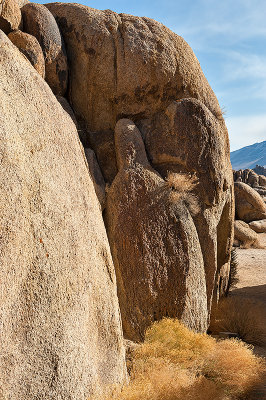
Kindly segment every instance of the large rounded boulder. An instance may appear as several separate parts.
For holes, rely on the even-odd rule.
[[[0,191],[0,202],[1,206],[0,223],[1,235],[0,268],[0,378],[1,398],[16,400],[50,399],[87,400],[92,394],[103,391],[110,386],[123,383],[126,377],[125,359],[114,268],[99,205],[75,125],[59,103],[46,83],[5,35],[0,32],[0,152],[1,156]]]
[[[9,33],[8,37],[16,46],[27,58],[39,74],[44,78],[45,76],[45,65],[44,56],[40,45],[37,39],[33,36],[19,30]]]
[[[248,185],[242,182],[235,182],[234,186],[235,192],[236,216],[236,218],[244,221],[248,223],[252,221],[264,219],[266,218],[266,206],[262,198],[259,193],[258,193],[252,188]]]
[[[165,316],[172,317],[177,317],[193,330],[202,332],[206,331],[208,324],[208,313],[204,264],[197,232],[191,213],[197,212],[195,204],[191,207],[191,203],[196,201],[193,196],[183,192],[182,185],[185,181],[177,174],[167,183],[149,164],[141,134],[133,122],[127,119],[123,119],[117,122],[115,133],[115,145],[119,171],[107,194],[106,224],[117,276],[119,299],[122,317],[124,333],[127,339],[138,340],[143,339],[145,331],[151,323]]]
[[[233,236],[233,221],[234,215],[232,171],[230,161],[228,134],[217,99],[209,85],[193,52],[187,43],[180,37],[161,24],[148,18],[115,13],[109,10],[101,11],[75,4],[52,3],[46,5],[56,19],[66,43],[70,71],[69,100],[79,120],[86,126],[86,135],[82,134],[83,143],[94,150],[105,180],[109,185],[116,178],[118,161],[114,143],[114,131],[117,121],[123,118],[128,118],[134,122],[141,132],[151,165],[164,179],[167,172],[184,173],[195,176],[199,181],[196,191],[201,212],[192,217],[198,233],[201,251],[199,261],[203,254],[206,280],[208,309],[210,313],[212,303],[216,303],[219,295],[225,291],[227,285]],[[161,216],[158,210],[157,220]]]
[[[259,239],[258,235],[257,234],[248,224],[243,221],[239,220],[236,220],[234,224],[234,239],[240,243],[241,247],[245,248],[249,248],[249,247],[258,245]]]
[[[234,206],[232,193],[233,177],[229,156],[229,143],[227,131],[223,120],[217,119],[213,114],[201,101],[194,99],[184,99],[179,101],[174,101],[162,112],[149,119],[141,120],[138,124],[143,136],[148,157],[156,170],[165,178],[168,172],[193,174],[198,180],[199,184],[195,189],[201,211],[194,218],[198,233],[205,266],[208,303],[209,311],[212,303],[216,303],[220,295],[224,292],[227,285],[231,248],[233,237]]]
[[[106,180],[112,181],[117,171],[113,145],[113,132],[118,119],[127,117],[136,122],[141,119],[150,117],[163,110],[174,100],[191,97],[201,100],[211,112],[220,118],[222,114],[217,100],[202,71],[199,63],[190,47],[183,39],[158,22],[145,17],[138,17],[125,14],[118,14],[109,10],[101,11],[78,4],[50,3],[45,5],[55,17],[66,42],[70,72],[70,101],[77,116],[86,121],[88,131],[87,140],[93,146]],[[105,162],[107,148],[111,150],[107,157],[109,161],[107,166]]]
[[[24,31],[36,37],[42,48],[45,60],[46,80],[49,85],[55,94],[63,96],[66,92],[68,81],[68,68],[64,42],[56,22],[53,16],[44,5],[31,3],[28,3],[22,7],[21,11],[23,17]]]

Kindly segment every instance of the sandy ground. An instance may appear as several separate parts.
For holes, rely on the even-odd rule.
[[[239,282],[235,290],[232,291],[232,295],[242,298],[247,298],[259,307],[260,307],[261,318],[263,325],[265,328],[265,334],[266,336],[266,233],[262,234],[259,234],[260,240],[260,244],[265,247],[264,249],[237,249],[237,253],[239,276]],[[265,383],[257,387],[248,398],[248,400],[266,400],[266,376],[265,379]],[[255,346],[254,350],[258,355],[266,357],[266,342],[265,345],[260,346]]]

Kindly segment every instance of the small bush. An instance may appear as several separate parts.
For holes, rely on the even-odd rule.
[[[226,400],[235,399],[242,395],[260,381],[264,367],[261,360],[253,354],[249,346],[238,340],[233,339],[221,341],[217,341],[213,338],[205,334],[198,334],[189,330],[177,320],[165,319],[156,323],[147,331],[144,343],[136,347],[131,374],[131,383],[111,396],[105,398],[105,400]]]
[[[200,209],[198,201],[196,196],[191,192],[195,187],[198,183],[198,179],[194,176],[186,173],[171,173],[169,172],[166,178],[166,185],[171,189],[170,200],[174,203],[182,200],[189,210],[191,215],[195,215],[199,213]]]
[[[224,332],[231,332],[236,333],[238,337],[249,344],[260,345],[265,343],[266,328],[262,324],[262,317],[261,319],[263,305],[258,303],[254,304],[251,300],[244,298],[240,298],[233,296],[221,299],[221,300],[214,315],[210,329],[213,333]]]

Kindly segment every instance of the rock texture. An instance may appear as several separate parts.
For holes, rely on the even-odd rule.
[[[206,79],[192,50],[185,41],[160,23],[145,17],[141,18],[124,14],[117,14],[109,10],[101,11],[77,4],[50,3],[46,5],[55,17],[63,35],[67,48],[70,73],[70,101],[77,116],[86,121],[88,132],[87,136],[97,156],[106,181],[112,181],[117,171],[113,148],[113,130],[118,119],[125,117],[131,118],[136,122],[141,119],[151,117],[158,112],[163,110],[174,100],[191,97],[201,100],[217,117],[222,117],[218,102]],[[108,156],[108,166],[101,162],[103,148],[113,149]]]
[[[46,83],[5,35],[0,31],[0,136],[1,172],[0,199],[1,203],[0,226],[1,231],[0,254],[0,319],[1,323],[0,338],[0,376],[1,400],[56,400],[60,399],[85,400],[93,393],[104,389],[106,385],[123,382],[126,374],[119,308],[116,291],[116,280],[108,243],[98,203],[75,127],[70,117],[66,114]]]
[[[9,33],[8,37],[16,46],[27,58],[39,74],[44,78],[45,76],[45,63],[43,53],[40,45],[37,39],[33,36],[23,32],[19,30]]]
[[[251,229],[258,233],[266,233],[266,219],[262,219],[264,220],[254,221],[250,222],[249,225]]]
[[[250,226],[246,223],[244,221],[236,220],[234,224],[234,234],[235,240],[239,241],[241,246],[246,248],[250,247],[258,242],[258,237],[257,233],[252,230]]]
[[[59,29],[53,16],[44,5],[30,3],[23,6],[21,10],[23,18],[24,27],[24,31],[36,37],[41,45],[44,55],[45,60],[46,80],[53,91],[54,94],[64,96],[67,88],[68,80],[68,69],[64,43],[60,33]]]
[[[216,302],[219,297],[219,292],[223,293],[227,285],[227,281],[231,248],[233,237],[233,229],[234,209],[232,189],[233,179],[229,156],[229,144],[227,132],[224,122],[216,118],[201,101],[193,99],[184,99],[177,102],[172,102],[165,111],[154,116],[154,118],[141,121],[139,125],[142,132],[149,159],[154,167],[165,178],[168,171],[180,173],[189,173],[197,177],[199,184],[195,190],[201,210],[194,218],[201,246],[201,250],[204,258],[209,309],[211,309],[211,303]]]
[[[189,326],[197,331],[206,331],[208,323],[208,317],[206,287],[204,265],[196,228],[184,198],[173,192],[171,188],[149,164],[140,132],[132,121],[123,118],[117,123],[115,131],[115,142],[118,167],[119,171],[108,192],[106,216],[107,229],[118,280],[118,292],[125,337],[132,340],[142,340],[146,328],[155,320],[160,319],[164,316],[179,318]]]
[[[235,192],[236,216],[236,218],[244,221],[248,223],[255,220],[260,220],[266,218],[266,206],[261,196],[253,189],[248,185],[242,182],[237,182],[234,184]]]
[[[3,32],[7,34],[14,30],[21,28],[22,24],[22,21],[20,8],[16,0],[4,0],[6,1],[1,1],[0,6],[0,28]]]

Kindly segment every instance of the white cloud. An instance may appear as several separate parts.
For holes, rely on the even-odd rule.
[[[266,114],[260,114],[262,115],[242,116],[230,117],[226,119],[226,123],[228,130],[230,139],[231,151],[259,142],[266,140]]]

